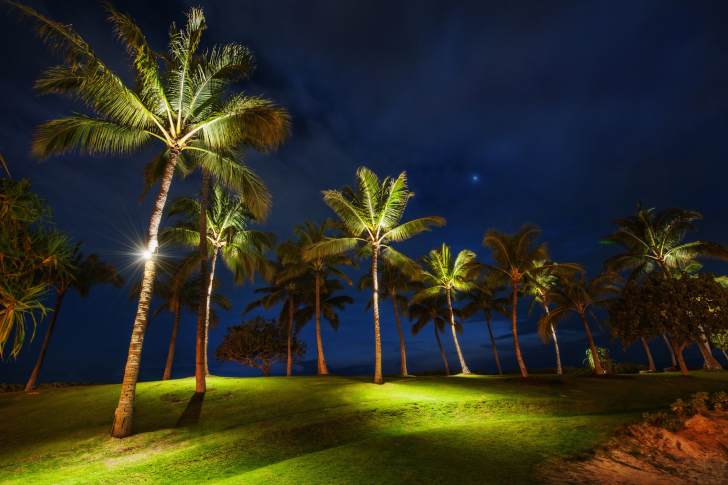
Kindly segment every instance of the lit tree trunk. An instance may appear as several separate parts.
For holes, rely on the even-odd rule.
[[[180,320],[181,304],[178,300],[175,306],[175,315],[174,322],[173,331],[170,344],[167,361],[163,378],[163,380],[169,380],[171,376],[171,370],[175,351],[176,343]]]
[[[200,298],[198,314],[198,321],[196,341],[196,364],[195,368],[196,384],[196,392],[201,393],[206,392],[205,364],[205,334],[207,318],[207,291],[200,291]],[[201,201],[200,224],[199,228],[200,234],[200,273],[202,282],[207,282],[207,236],[206,209],[209,187],[209,170],[203,168],[202,192]]]
[[[318,360],[318,375],[329,375],[326,365],[323,352],[321,335],[320,316],[320,272],[317,270],[315,279],[316,289],[315,295],[316,297],[315,311],[316,309],[316,328],[317,338]]]
[[[293,295],[289,293],[289,325],[288,334],[287,353],[288,351],[287,360],[287,376],[291,376],[292,368],[291,342],[292,338],[292,328],[294,316],[294,310]]]
[[[397,307],[395,297],[397,296],[393,293],[390,293],[392,300],[394,308],[399,335],[401,347],[401,375],[407,375],[405,347],[401,325]]]
[[[678,346],[673,340],[672,344],[677,358],[682,375],[689,375],[687,368],[682,355],[682,352],[686,345],[686,343],[683,343]]]
[[[158,230],[177,160],[181,150],[177,145],[170,149],[169,158],[162,181],[160,189],[150,221],[147,249],[152,255],[145,263],[138,308],[135,319],[123,381],[120,399],[115,414],[111,433],[112,437],[121,438],[131,435],[132,414],[139,369],[142,348],[155,276],[155,260],[158,244]]]
[[[38,361],[24,391],[31,391],[35,385],[36,380],[43,363],[48,346],[54,327],[61,304],[62,300],[68,289],[63,289],[58,293],[53,312],[53,315],[50,322],[40,354]]]
[[[519,366],[523,377],[528,377],[528,372],[522,357],[517,335],[517,302],[518,280],[512,279],[513,292],[512,293],[512,330],[516,354]]]
[[[721,366],[713,356],[707,338],[703,330],[701,334],[702,341],[697,343],[703,355],[708,368],[715,370],[723,370],[722,366]]]
[[[433,324],[435,328],[435,332],[437,340],[441,353],[445,366],[447,376],[450,376],[449,369],[446,357],[439,336],[439,334],[436,323],[433,320]]]
[[[486,311],[486,320],[494,352],[494,354],[498,370],[499,375],[503,375],[502,372],[500,364],[494,339],[491,329],[490,321],[490,317],[488,313]]]
[[[383,384],[381,354],[381,343],[379,321],[378,294],[379,288],[377,272],[378,246],[372,244],[372,266],[373,288],[373,308],[375,332],[375,370],[374,383]]]
[[[589,342],[594,364],[596,375],[602,375],[603,373],[602,367],[600,362],[596,348],[586,319],[584,314],[580,313],[582,317],[585,327]]]
[[[668,339],[667,335],[663,332],[662,336],[670,352],[673,367],[677,367],[677,364],[675,354],[673,347]]]
[[[648,357],[650,371],[655,372],[657,371],[647,343],[643,336],[641,339],[642,342]]]
[[[206,315],[205,328],[204,355],[205,375],[210,376],[208,365],[208,342],[210,310],[210,302],[213,285],[215,268],[217,255],[219,248],[214,245],[211,261],[208,289],[207,290],[207,298]]]
[[[462,370],[462,374],[467,375],[471,374],[465,362],[460,348],[458,342],[456,335],[454,316],[453,310],[451,305],[450,290],[451,289],[447,288],[445,290],[447,296],[448,308],[449,306],[451,324],[452,332],[456,348],[459,358]]]
[[[551,334],[555,345],[555,349],[557,364],[557,374],[563,374],[563,372],[560,358],[560,354],[556,335],[554,326],[550,325]],[[548,306],[545,304],[543,305],[548,317],[549,313]],[[542,297],[543,300],[543,294]]]

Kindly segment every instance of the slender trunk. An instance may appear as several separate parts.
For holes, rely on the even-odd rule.
[[[712,354],[710,346],[702,325],[700,327],[702,331],[701,336],[702,341],[697,343],[703,354],[707,368],[715,370],[723,370],[722,366],[719,364]]]
[[[175,315],[174,322],[173,331],[170,344],[167,361],[163,378],[163,380],[169,380],[171,376],[171,371],[174,355],[176,345],[176,341],[179,327],[180,320],[181,306],[181,302],[178,301],[175,306]]]
[[[580,313],[582,317],[585,327],[589,342],[594,364],[595,370],[596,375],[602,375],[603,373],[602,367],[598,357],[598,354],[586,319],[584,313]]]
[[[522,357],[518,340],[517,331],[517,303],[518,281],[515,277],[512,281],[513,292],[512,290],[512,330],[516,354],[519,366],[523,377],[528,377],[528,372]]]
[[[381,354],[381,343],[379,321],[378,294],[379,288],[377,272],[378,246],[372,245],[372,266],[373,288],[373,308],[375,332],[375,370],[374,383],[383,384]]]
[[[687,368],[682,355],[682,352],[686,345],[686,343],[683,343],[678,346],[673,340],[672,344],[676,355],[681,373],[686,376],[689,375]]]
[[[323,352],[321,335],[320,314],[320,272],[317,270],[315,279],[316,289],[315,293],[316,299],[315,309],[316,311],[316,330],[317,338],[318,360],[318,375],[328,375],[328,372]]]
[[[467,375],[471,374],[464,360],[456,335],[454,316],[453,310],[451,305],[450,290],[448,287],[445,291],[446,291],[448,306],[449,308],[452,332],[456,348],[460,362],[462,371],[462,374]]]
[[[720,349],[722,350],[721,351],[727,360],[728,360],[728,355],[725,350]]]
[[[288,332],[287,355],[287,376],[291,376],[292,366],[291,344],[292,336],[292,329],[294,314],[293,294],[289,294],[289,327]]]
[[[446,357],[439,337],[439,333],[434,319],[433,324],[435,328],[435,332],[437,340],[441,353],[445,366],[445,368],[447,376],[450,376],[449,369]],[[437,319],[436,315],[434,318]]]
[[[200,291],[200,298],[198,314],[198,321],[196,341],[196,364],[195,368],[196,384],[196,392],[201,393],[206,392],[205,364],[205,350],[204,345],[207,315],[207,291]],[[202,282],[207,282],[207,276],[208,272],[207,263],[207,236],[206,209],[209,187],[209,170],[203,168],[202,193],[199,232],[200,230],[200,242],[199,246],[200,254],[200,273]]]
[[[397,307],[395,299],[396,295],[390,291],[390,295],[393,303],[395,314],[399,335],[401,347],[401,375],[407,376],[405,347],[401,325]]]
[[[209,283],[207,289],[207,295],[206,318],[205,324],[204,347],[204,361],[205,375],[210,376],[208,365],[208,340],[209,330],[210,308],[210,302],[213,285],[215,268],[217,255],[219,248],[214,245],[211,261],[209,279]]]
[[[494,339],[491,328],[490,321],[490,316],[486,311],[486,320],[491,340],[493,348],[495,358],[498,370],[499,375],[503,375],[502,372],[500,364]]]
[[[662,336],[670,352],[672,363],[672,367],[677,367],[677,363],[674,350],[673,351],[673,347],[668,339],[667,335],[663,332]]]
[[[560,353],[554,326],[550,325],[551,334],[555,345],[555,349],[557,364],[557,374],[563,374],[563,371],[560,358]],[[544,304],[544,308],[547,315],[549,315],[548,305]],[[541,295],[541,296],[543,300],[543,295]]]
[[[643,336],[641,339],[642,342],[648,357],[649,367],[650,371],[655,372],[657,371],[647,343]]]
[[[62,300],[68,289],[64,289],[58,293],[53,313],[40,354],[38,361],[24,391],[31,391],[35,385],[36,380],[43,363],[48,346],[54,327],[61,304]]]
[[[112,437],[121,438],[131,435],[132,414],[135,395],[135,389],[138,377],[141,354],[146,327],[155,276],[155,260],[158,244],[158,230],[177,160],[181,150],[177,145],[170,149],[169,160],[162,181],[160,189],[150,221],[147,249],[153,256],[145,262],[143,281],[141,286],[139,302],[134,324],[125,370],[120,398],[115,414],[111,433]]]

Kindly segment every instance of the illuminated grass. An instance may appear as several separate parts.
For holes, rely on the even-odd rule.
[[[479,377],[429,377],[390,379],[382,386],[370,384],[370,377],[210,378],[197,424],[176,427],[183,415],[194,422],[190,401],[194,393],[194,379],[145,383],[138,385],[133,437],[118,441],[108,436],[120,386],[114,385],[43,390],[36,394],[14,393],[0,395],[0,483],[126,483],[342,483],[533,483],[535,469],[553,457],[581,455],[605,440],[621,425],[639,419],[643,411],[653,411],[698,391],[715,391],[728,389],[728,373],[697,371],[691,379],[674,375],[642,375],[632,380],[606,380],[573,376],[548,376],[527,384],[517,378]]]

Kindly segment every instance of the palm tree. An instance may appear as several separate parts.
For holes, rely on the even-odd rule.
[[[443,243],[442,247],[431,251],[428,256],[423,256],[420,260],[426,269],[417,277],[427,288],[416,293],[410,300],[410,305],[417,303],[440,294],[444,292],[450,314],[449,319],[455,344],[460,362],[463,374],[467,375],[471,374],[465,362],[457,340],[454,315],[451,299],[455,299],[457,290],[468,292],[474,288],[474,282],[468,281],[468,273],[473,267],[476,255],[471,251],[463,249],[453,261],[450,248]]]
[[[541,272],[553,270],[560,272],[582,270],[581,266],[573,263],[566,263],[557,264],[553,263],[536,266],[536,262],[548,259],[547,243],[535,244],[542,231],[536,226],[530,223],[526,223],[514,234],[505,234],[494,228],[488,229],[485,233],[482,245],[491,248],[492,265],[481,264],[473,270],[478,271],[485,269],[490,270],[494,278],[506,281],[511,285],[511,306],[512,310],[511,321],[516,355],[523,377],[528,377],[528,373],[521,354],[517,333],[517,297],[522,279],[529,274],[535,275]]]
[[[401,348],[401,366],[400,375],[407,375],[405,346],[399,314],[400,310],[405,317],[407,315],[408,299],[403,293],[407,293],[413,290],[414,286],[409,277],[402,272],[402,270],[384,262],[379,283],[380,287],[379,297],[383,301],[390,297],[392,302],[398,329]],[[358,284],[359,291],[360,290],[373,288],[373,279],[370,272],[360,278]],[[374,302],[370,300],[365,309],[365,314]]]
[[[303,255],[305,260],[360,249],[360,256],[371,254],[373,282],[373,305],[375,336],[375,370],[374,383],[383,384],[381,362],[381,345],[379,319],[377,263],[380,257],[395,266],[400,267],[405,274],[412,276],[417,274],[418,266],[411,260],[395,250],[389,245],[393,242],[401,242],[434,226],[441,226],[445,224],[445,219],[438,217],[426,217],[399,224],[409,200],[415,194],[407,189],[406,173],[402,172],[396,179],[385,178],[382,182],[369,168],[361,167],[356,172],[357,185],[356,190],[348,186],[339,191],[332,190],[324,191],[324,200],[341,219],[341,228],[347,237],[328,238],[305,249]]]
[[[559,283],[551,288],[548,300],[556,306],[553,311],[545,313],[539,321],[539,333],[543,338],[547,338],[551,326],[555,326],[569,316],[572,311],[580,315],[584,324],[593,358],[596,373],[600,376],[603,372],[589,326],[586,317],[587,311],[599,325],[592,308],[604,308],[615,298],[619,296],[620,290],[618,284],[623,280],[614,273],[604,273],[588,281],[583,274],[577,275],[564,276],[559,279]]]
[[[275,234],[247,229],[248,225],[256,220],[254,215],[247,208],[247,203],[242,195],[229,193],[218,185],[210,184],[208,204],[206,210],[206,232],[211,262],[206,293],[211,294],[218,253],[226,266],[233,272],[235,284],[243,284],[247,278],[253,283],[255,270],[261,272],[267,277],[271,271],[270,265],[262,252],[273,247],[277,238]],[[173,201],[168,210],[168,217],[179,217],[177,224],[161,231],[160,238],[163,243],[171,243],[197,249],[200,241],[199,222],[202,204],[194,197],[179,197]],[[204,359],[205,375],[209,375],[207,352],[209,325],[209,318],[206,317],[204,332]],[[205,314],[209,314],[209,297],[205,297],[207,306]]]
[[[68,267],[69,271],[64,271],[60,273],[54,273],[49,282],[57,291],[57,296],[52,316],[37,363],[25,389],[27,391],[31,391],[35,385],[37,377],[41,369],[48,346],[57,318],[63,298],[70,289],[74,289],[81,298],[86,298],[94,285],[111,284],[118,290],[123,284],[123,278],[117,274],[114,266],[108,263],[99,261],[99,254],[92,254],[84,259],[83,253],[79,252],[81,241],[73,247],[70,255]]]
[[[507,297],[503,297],[495,298],[495,294],[506,291],[505,285],[496,285],[491,278],[486,277],[483,281],[479,281],[475,282],[475,287],[463,295],[463,300],[470,301],[460,310],[466,318],[471,316],[481,310],[484,312],[492,344],[499,375],[502,375],[502,370],[500,365],[496,346],[491,327],[492,310],[507,316],[509,310]]]
[[[301,302],[302,306],[296,311],[295,316],[296,327],[294,332],[299,333],[307,323],[313,319],[318,312],[331,326],[334,331],[338,331],[340,320],[336,310],[343,311],[346,304],[352,304],[354,300],[350,297],[345,295],[333,295],[344,288],[339,279],[331,279],[325,276],[320,282],[319,291],[310,291],[310,287],[303,293]],[[321,293],[323,293],[324,299],[321,298]],[[318,334],[321,328],[317,328]]]
[[[39,127],[34,138],[32,152],[41,159],[75,150],[90,154],[127,156],[150,146],[155,139],[162,141],[163,149],[156,159],[155,167],[161,167],[161,185],[150,220],[147,251],[155,256],[158,246],[158,228],[175,168],[178,164],[203,167],[203,188],[202,207],[205,206],[207,181],[210,171],[251,201],[251,210],[259,218],[269,211],[270,198],[261,181],[237,160],[238,150],[250,147],[262,151],[276,147],[287,133],[289,118],[285,111],[260,97],[250,97],[242,94],[228,95],[230,83],[240,77],[248,77],[253,69],[253,55],[248,49],[237,44],[215,47],[204,54],[196,54],[202,32],[207,27],[202,9],[192,8],[187,15],[187,26],[183,30],[171,25],[168,54],[161,54],[151,49],[139,27],[129,15],[117,12],[110,4],[105,4],[117,36],[126,46],[133,63],[136,83],[133,89],[127,87],[69,25],[58,23],[17,2],[8,2],[23,14],[36,20],[35,32],[55,51],[64,55],[62,64],[45,71],[35,85],[40,94],[57,93],[81,100],[96,116],[74,115],[47,122]],[[112,428],[112,437],[124,437],[131,434],[132,411],[144,333],[154,279],[155,263],[152,256],[145,264],[144,276],[119,403]],[[196,392],[205,392],[204,369],[202,365],[206,302],[201,302],[198,329]],[[206,240],[201,240],[201,270],[206,281]],[[160,72],[157,58],[162,58],[167,71]],[[203,211],[200,234],[204,233],[205,215]]]
[[[668,209],[655,213],[653,208],[644,210],[638,201],[638,211],[636,215],[613,221],[612,226],[619,226],[614,232],[604,238],[603,244],[615,244],[623,248],[624,252],[608,259],[604,264],[604,271],[615,272],[632,269],[627,281],[633,281],[659,267],[667,278],[673,279],[670,268],[684,270],[698,259],[714,258],[728,261],[728,248],[716,242],[708,241],[682,242],[688,232],[697,230],[691,221],[702,219],[702,215],[695,211],[676,208]],[[707,366],[712,369],[723,369],[712,355],[705,336],[702,342],[698,342],[698,347],[703,355]]]
[[[427,298],[418,303],[409,306],[408,311],[409,322],[416,321],[411,330],[412,335],[416,337],[421,330],[432,320],[437,340],[445,366],[446,374],[450,376],[447,360],[439,337],[439,333],[445,333],[445,322],[449,321],[450,317],[450,312],[447,306],[447,299],[443,294],[432,298]],[[455,327],[458,332],[462,334],[462,326],[456,322]]]
[[[534,297],[529,308],[529,318],[536,302],[540,303],[543,307],[546,313],[549,313],[548,305],[549,307],[548,297],[550,288],[557,283],[558,277],[554,272],[554,268],[531,274],[527,274],[524,278],[523,287],[523,295],[531,295]],[[557,374],[562,374],[562,367],[555,329],[552,326],[550,334],[543,343],[547,343],[550,338],[554,340],[557,363]],[[553,261],[538,261],[534,263],[534,267],[541,267],[545,264],[553,264]]]

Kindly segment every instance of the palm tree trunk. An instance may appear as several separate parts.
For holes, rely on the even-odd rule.
[[[175,307],[175,315],[174,322],[173,331],[170,344],[167,361],[163,378],[163,380],[169,380],[171,376],[171,371],[174,355],[176,345],[176,341],[179,327],[180,320],[181,304],[178,300]]]
[[[294,313],[293,294],[289,294],[289,327],[288,331],[287,358],[287,376],[291,376],[292,368],[291,341],[292,339],[292,327],[293,323]]]
[[[603,373],[602,367],[600,362],[596,348],[586,319],[584,313],[580,313],[582,317],[585,327],[590,345],[590,347],[592,354],[595,370],[596,375],[602,375]]]
[[[400,341],[401,347],[401,375],[407,376],[405,347],[401,325],[397,307],[395,298],[395,294],[390,292],[390,295],[392,299],[397,323]]]
[[[682,375],[689,375],[687,368],[682,355],[682,352],[686,345],[686,342],[678,346],[673,340],[672,344],[677,358]]]
[[[206,392],[205,364],[205,350],[204,345],[207,316],[207,291],[201,291],[198,313],[198,321],[196,341],[196,364],[195,368],[196,384],[196,392],[201,393]],[[206,209],[209,187],[209,170],[203,168],[202,190],[200,220],[200,242],[199,246],[200,252],[200,273],[202,282],[207,282],[207,238]]]
[[[563,372],[560,357],[560,353],[554,326],[550,325],[551,334],[555,345],[555,349],[557,364],[557,374],[563,374]],[[548,306],[545,304],[543,305],[548,317],[549,313]],[[543,300],[543,294],[542,297]]]
[[[217,255],[219,248],[214,246],[211,260],[209,280],[207,291],[207,297],[206,318],[205,325],[204,348],[204,361],[205,375],[210,376],[208,365],[208,339],[209,329],[210,307],[210,301],[213,284],[216,261]]]
[[[456,335],[454,316],[453,310],[451,305],[450,290],[448,287],[445,291],[446,291],[448,306],[449,307],[451,324],[452,332],[456,348],[459,358],[462,370],[462,374],[467,375],[471,374],[464,360]]]
[[[647,343],[643,336],[641,339],[642,342],[648,357],[649,367],[650,371],[655,372],[657,371]]]
[[[38,361],[24,391],[31,391],[35,385],[36,380],[43,363],[48,346],[54,327],[61,304],[62,300],[68,289],[63,289],[58,293],[53,312],[53,315],[50,322],[40,354]]]
[[[500,364],[494,339],[491,329],[490,321],[490,317],[487,312],[486,315],[486,320],[493,348],[499,375],[503,375],[502,372]]]
[[[662,335],[665,342],[670,352],[673,367],[677,367],[678,366],[673,348],[673,347],[668,339],[667,335],[664,332]]]
[[[513,289],[512,296],[512,330],[516,354],[519,366],[523,377],[528,377],[528,372],[522,357],[518,340],[517,333],[517,302],[518,280],[512,278],[512,285]]]
[[[719,364],[712,354],[712,352],[707,338],[703,329],[701,335],[702,342],[698,342],[698,346],[703,354],[706,363],[708,368],[714,370],[723,370],[722,366]],[[701,325],[701,330],[704,328]]]
[[[315,279],[316,289],[315,295],[316,297],[316,303],[315,307],[316,313],[316,328],[317,338],[318,360],[318,375],[329,375],[326,365],[323,352],[321,335],[320,316],[320,272],[317,270]]]
[[[445,366],[447,376],[450,376],[449,369],[446,357],[439,336],[439,334],[436,323],[433,320],[433,325],[435,328],[435,332],[437,340],[441,353]]]
[[[141,354],[155,275],[155,257],[158,245],[158,230],[177,161],[182,148],[173,145],[170,149],[169,158],[152,214],[150,221],[147,249],[153,256],[145,262],[144,274],[140,291],[139,305],[135,319],[119,402],[115,414],[111,433],[112,437],[121,438],[131,435],[132,414],[135,395],[135,389],[138,377]]]
[[[728,355],[725,350],[723,350],[721,349],[722,352],[728,361]]]
[[[373,289],[373,308],[375,332],[375,368],[374,383],[383,384],[381,354],[381,343],[379,321],[378,294],[379,288],[377,273],[378,246],[372,245],[372,267]]]

